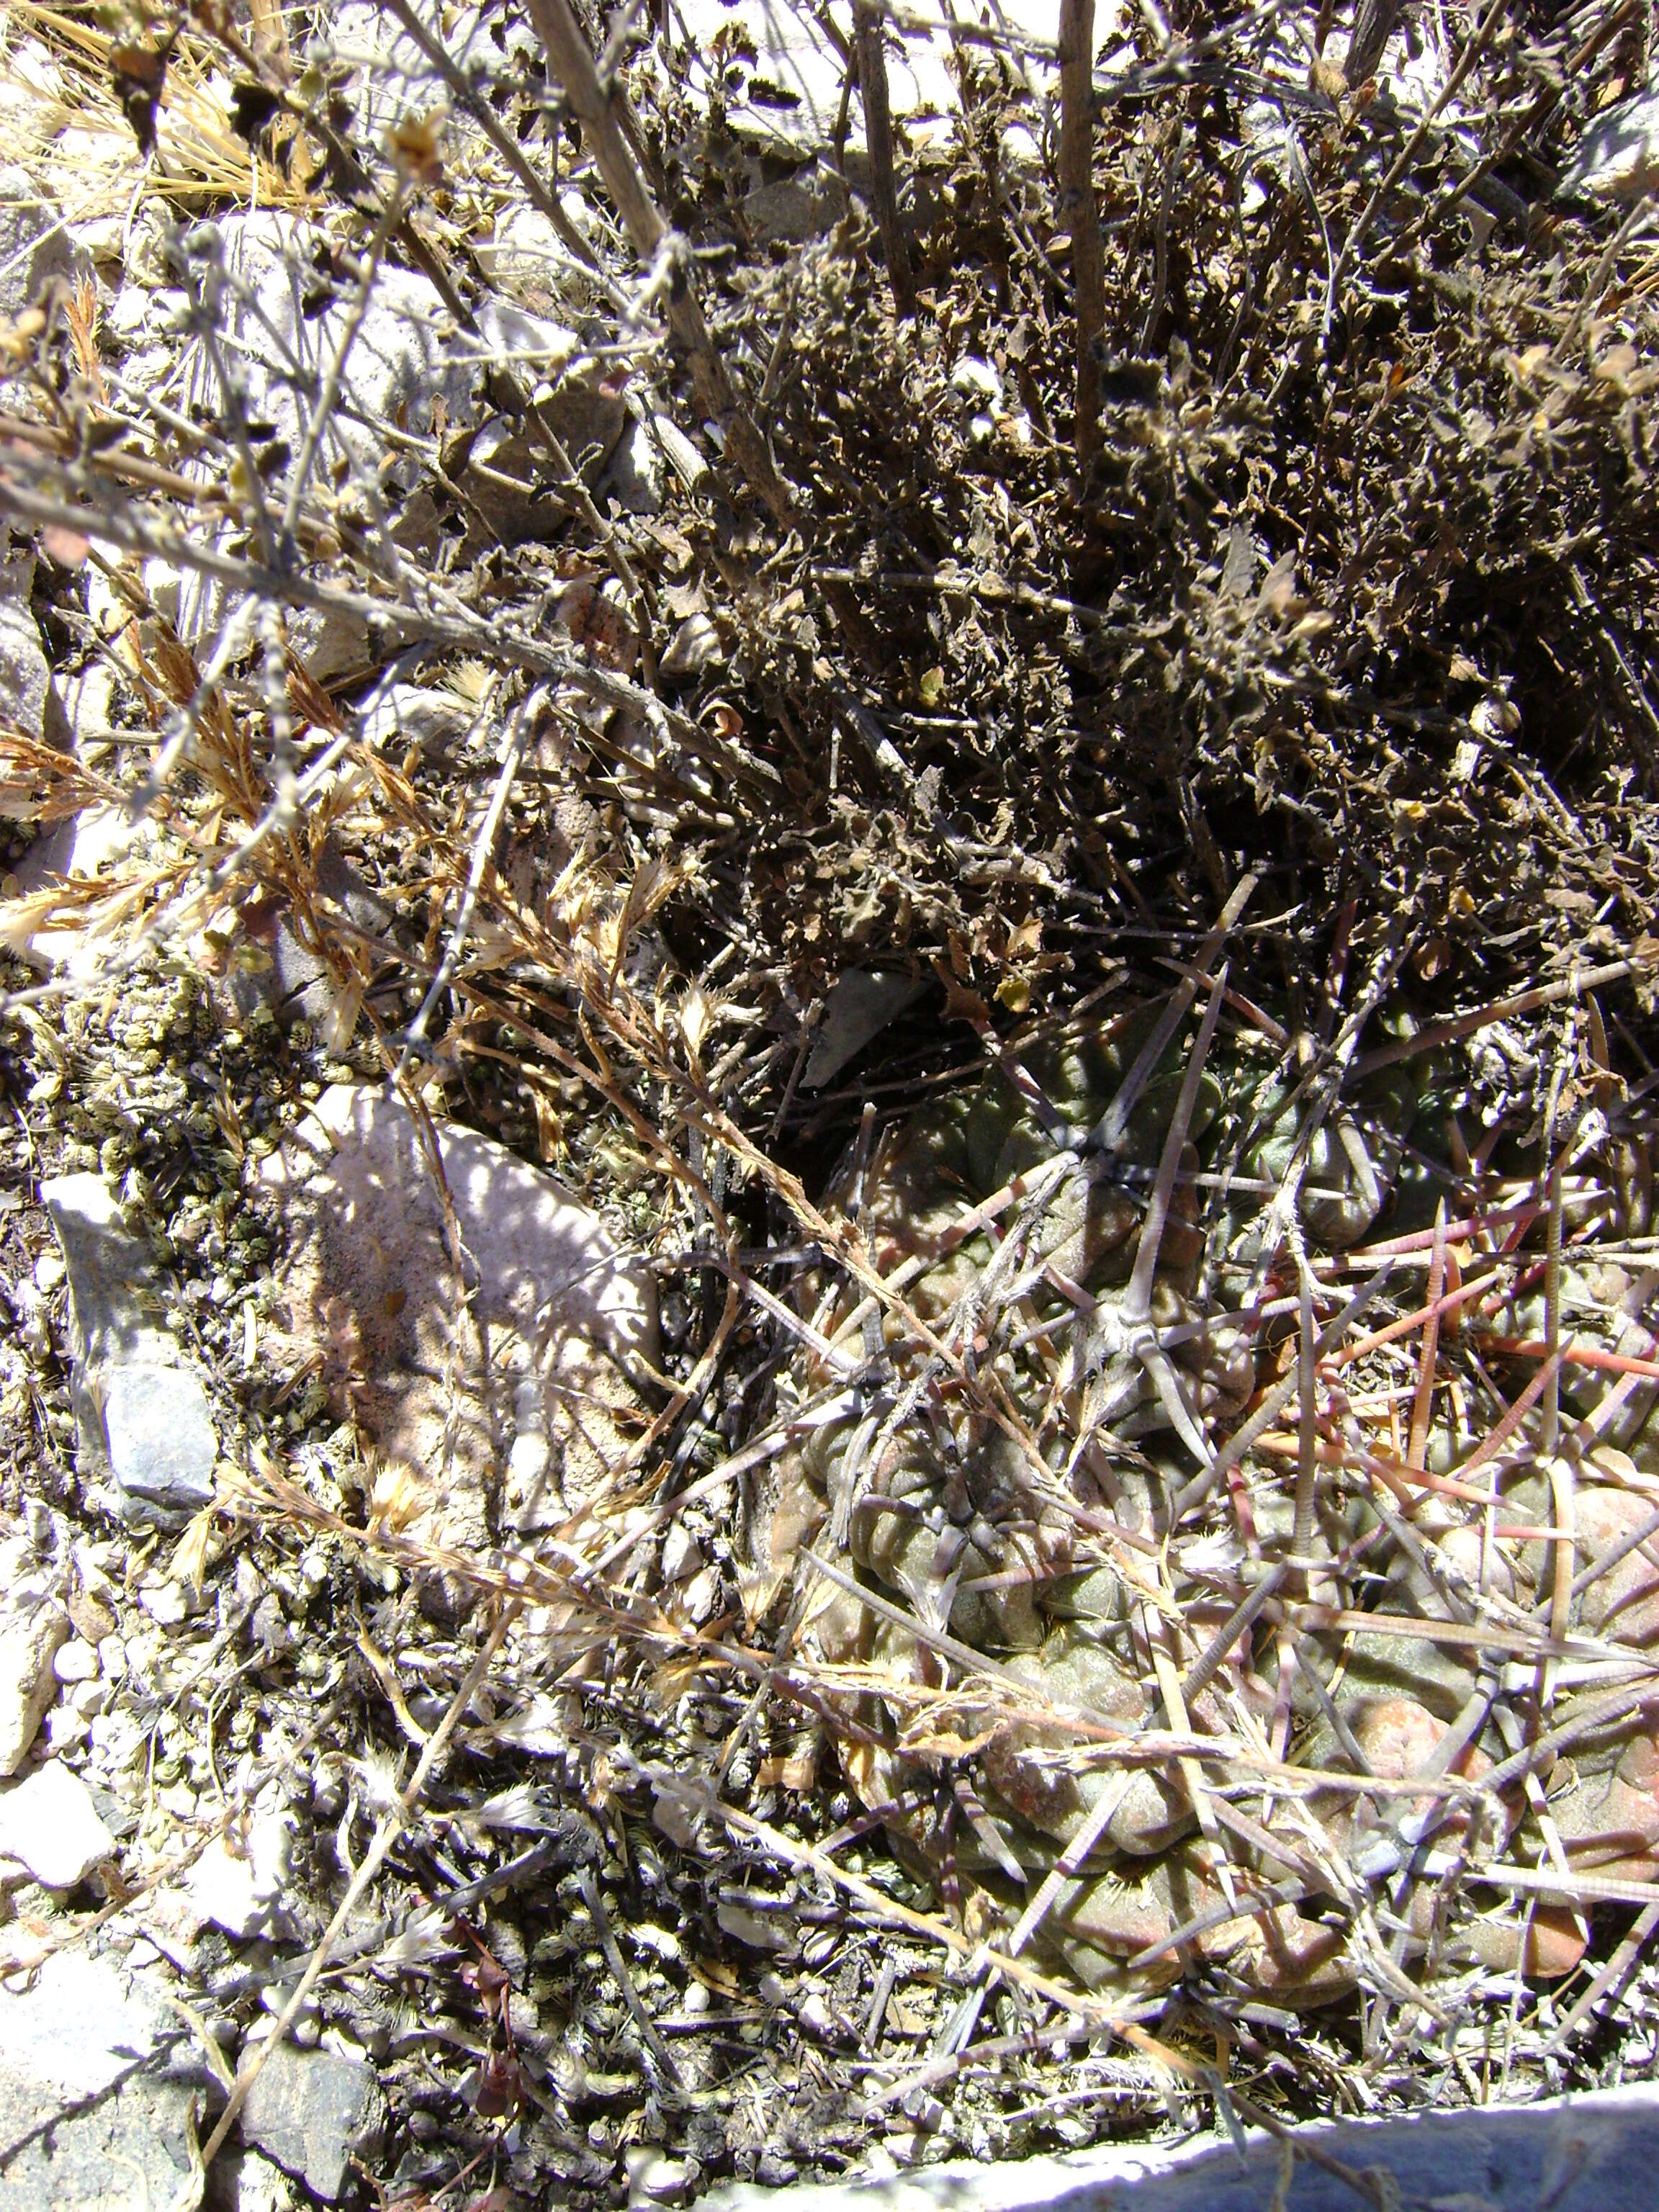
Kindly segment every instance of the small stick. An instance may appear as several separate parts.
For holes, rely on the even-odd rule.
[[[1427,1315],[1420,1350],[1419,1367],[1407,1455],[1407,1467],[1419,1472],[1425,1469],[1437,1367],[1440,1316],[1446,1267],[1445,1202],[1443,1196],[1437,1209],[1436,1234],[1429,1272],[1426,1297]]]
[[[601,81],[586,38],[567,0],[527,0],[531,20],[545,49],[550,68],[564,92],[638,255],[653,265],[665,248],[677,252],[677,244],[647,186],[622,127],[609,89]],[[702,406],[723,428],[727,447],[745,479],[781,525],[792,521],[795,506],[765,443],[731,380],[684,270],[675,267],[669,286],[667,321],[688,352]]]
[[[1299,1565],[1304,1597],[1311,1595],[1310,1555],[1313,1535],[1318,1468],[1316,1451],[1316,1375],[1311,1273],[1304,1266],[1299,1272],[1298,1322],[1299,1339],[1296,1376],[1299,1396],[1297,1482],[1294,1507],[1291,1551]]]
[[[629,2009],[666,2082],[677,2095],[684,2096],[684,2082],[678,2069],[640,1995],[618,1946],[592,1868],[584,1865],[576,1870],[582,1895],[593,1919],[606,1963]]]
[[[901,320],[915,319],[917,305],[915,281],[896,199],[892,131],[883,38],[884,12],[870,0],[858,0],[854,9],[855,46],[877,216],[896,307]]]
[[[1094,41],[1094,0],[1061,0],[1059,35],[1061,118],[1058,161],[1060,228],[1070,233],[1076,307],[1076,392],[1074,439],[1079,475],[1085,482],[1100,450],[1101,349],[1105,325],[1103,258],[1093,173],[1092,61]]]
[[[1544,2047],[1542,2056],[1555,2054],[1589,2018],[1602,1998],[1617,1989],[1622,1993],[1623,1984],[1659,1925],[1659,1900],[1648,1904],[1602,1968],[1577,2001]]]
[[[1638,973],[1638,963],[1622,959],[1599,968],[1583,969],[1555,982],[1534,988],[1425,1029],[1409,1039],[1401,1040],[1358,1057],[1351,1072],[1358,1081],[1386,1067],[1431,1052],[1497,1023],[1566,998],[1576,999],[1592,989]]]

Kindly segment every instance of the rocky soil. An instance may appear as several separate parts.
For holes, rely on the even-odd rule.
[[[1639,9],[946,10],[446,9],[52,10],[15,0],[0,30],[0,2207],[683,2204],[723,2180],[784,2181],[1522,2098],[1650,2072],[1659,1899],[1659,1331],[1654,1210],[1659,660],[1652,526],[1656,123]]]

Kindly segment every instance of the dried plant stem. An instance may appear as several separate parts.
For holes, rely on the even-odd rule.
[[[638,254],[649,264],[665,252],[678,261],[678,246],[646,182],[568,0],[528,0],[528,13]],[[750,485],[780,523],[788,523],[793,517],[793,501],[751,416],[738,396],[708,327],[686,270],[677,264],[668,271],[668,321],[690,358],[700,403],[722,429],[727,449]]]
[[[1092,67],[1094,36],[1094,0],[1062,0],[1059,28],[1061,120],[1058,163],[1060,226],[1070,234],[1076,310],[1076,401],[1074,441],[1079,471],[1086,475],[1100,449],[1101,352],[1105,323],[1103,258],[1093,175],[1094,144]]]
[[[1427,1314],[1420,1348],[1419,1366],[1407,1457],[1407,1468],[1420,1472],[1425,1468],[1435,1387],[1440,1321],[1446,1268],[1445,1204],[1443,1197],[1437,1211],[1435,1243],[1433,1246],[1426,1291]]]
[[[897,205],[892,130],[883,39],[884,11],[869,0],[860,0],[854,10],[856,56],[878,222],[896,311],[902,320],[913,318],[916,312],[916,294],[905,235]]]
[[[1344,75],[1350,89],[1356,89],[1372,77],[1400,14],[1400,0],[1358,0],[1353,31],[1344,64]]]
[[[611,289],[591,246],[554,194],[549,191],[510,133],[505,130],[488,102],[407,0],[386,0],[388,7],[486,137],[574,258],[582,264],[595,283]]]

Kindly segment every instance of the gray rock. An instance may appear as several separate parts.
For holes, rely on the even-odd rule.
[[[182,1525],[212,1499],[216,1437],[204,1389],[198,1377],[182,1367],[121,1365],[106,1377],[104,1413],[107,1451],[126,1520],[167,1528]]]
[[[386,2123],[386,2101],[372,2069],[325,2051],[299,2051],[285,2042],[270,2055],[249,2092],[240,2115],[243,2136],[327,2203],[338,2201],[350,2177],[352,2158],[370,2158],[380,2143]]]
[[[61,709],[53,716],[51,703],[51,674],[30,603],[35,563],[31,556],[21,556],[0,562],[0,696],[9,714],[32,736],[58,742],[50,732],[62,724]]]
[[[665,480],[664,459],[647,424],[634,421],[619,444],[603,489],[627,513],[645,515],[655,514],[662,506]]]
[[[1401,2119],[1299,2129],[1291,2136],[1380,2179],[1379,2202],[1459,2212],[1650,2212],[1659,2142],[1659,2087],[1645,2085],[1518,2107],[1419,2112]],[[1290,2212],[1351,2212],[1360,2201],[1346,2181],[1300,2158],[1286,2193],[1279,2192],[1280,2148],[1274,2139],[1253,2132],[1244,2154],[1211,2138],[1171,2146],[1101,2148],[1073,2155],[992,2164],[948,2163],[888,2179],[770,2190],[738,2185],[703,2199],[707,2212],[1262,2212],[1270,2203]]]
[[[334,1009],[337,997],[326,960],[301,940],[288,911],[270,908],[244,911],[245,936],[239,941],[228,986],[239,1015],[245,1019],[263,1002],[283,1024],[301,1018],[315,1024],[325,1021]],[[333,842],[327,842],[315,864],[315,885],[323,896],[316,913],[320,926],[328,927],[332,910],[354,933],[392,945],[398,938],[396,916]]]
[[[360,733],[364,744],[387,750],[396,759],[412,744],[430,755],[442,752],[465,732],[474,719],[476,711],[453,692],[424,688],[416,684],[395,682],[380,684],[357,708]]]
[[[0,1790],[0,1852],[21,1862],[35,1881],[49,1889],[70,1889],[80,1882],[100,1863],[115,1856],[117,1843],[98,1813],[84,1780],[55,1758],[22,1780]]]
[[[155,2078],[171,2051],[185,2044],[186,2033],[125,1980],[111,1961],[71,1949],[49,1956],[26,1990],[0,1989],[0,2212],[45,2212],[45,2208],[171,2204],[190,2171],[185,2133],[188,2105],[200,2089],[200,2078]]]
[[[823,1088],[920,995],[921,986],[914,979],[901,974],[854,970],[843,974],[831,989],[803,1077],[803,1088],[810,1091]]]
[[[77,248],[63,222],[61,211],[43,196],[26,169],[14,163],[0,167],[0,314],[13,319],[26,307],[38,301],[51,280],[91,273],[91,257]]]
[[[0,1775],[14,1775],[32,1746],[46,1709],[53,1702],[58,1686],[52,1666],[57,1651],[70,1633],[70,1616],[61,1605],[49,1599],[22,1600],[15,1591],[0,1615]]]
[[[176,1340],[155,1318],[160,1304],[156,1273],[146,1248],[123,1226],[114,1197],[100,1176],[81,1173],[47,1180],[40,1190],[64,1255],[70,1295],[71,1397],[79,1425],[78,1472],[90,1486],[112,1483],[113,1506],[129,1525],[179,1528],[210,1498],[216,1442],[204,1385],[183,1364]]]
[[[1595,118],[1583,134],[1576,161],[1562,179],[1560,191],[1613,201],[1633,201],[1659,184],[1659,90],[1648,90],[1609,109]]]
[[[670,680],[688,679],[698,674],[722,656],[722,645],[717,628],[705,614],[691,615],[680,623],[659,663],[659,675]]]

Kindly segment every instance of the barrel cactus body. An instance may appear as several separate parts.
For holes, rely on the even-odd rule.
[[[1626,1537],[1649,1506],[1637,1463],[1593,1431],[1555,1489],[1521,1437],[1460,1495],[1455,1468],[1479,1448],[1452,1406],[1420,1468],[1395,1475],[1375,1419],[1352,1416],[1361,1376],[1333,1369],[1321,1380],[1316,1493],[1297,1551],[1296,1455],[1214,1456],[1269,1385],[1294,1370],[1297,1269],[1431,1223],[1464,1164],[1443,1069],[1415,1084],[1398,1071],[1322,1110],[1291,1060],[1237,1041],[1212,1054],[1172,1140],[1189,1048],[1172,1042],[1124,1112],[1123,1088],[1155,1028],[1152,1010],[1058,1044],[889,1126],[826,1196],[933,1341],[846,1290],[808,1286],[816,1327],[842,1358],[803,1357],[793,1376],[800,1435],[750,1522],[750,1600],[757,1620],[778,1607],[852,1724],[836,1742],[845,1775],[908,1862],[1005,1936],[1047,1881],[1032,1943],[1095,1988],[1205,1972],[1298,2005],[1330,2000],[1369,1975],[1569,1970],[1583,1951],[1585,1924],[1549,1894],[1437,1887],[1432,1871],[1468,1857],[1538,1856],[1540,1803],[1567,1863],[1644,1878],[1659,1866],[1659,1706],[1638,1700],[1507,1779],[1529,1727],[1514,1659],[1547,1630],[1557,1545],[1544,1539],[1568,1480],[1589,1548]],[[1659,1563],[1638,1547],[1574,1610],[1574,1632],[1640,1649],[1659,1633]],[[1539,1329],[1539,1316],[1498,1299],[1445,1324],[1446,1343],[1509,1345]],[[1176,1169],[1142,1310],[1128,1311],[1160,1163]],[[1617,1431],[1626,1446],[1645,1433],[1648,1400],[1626,1389]],[[1551,1684],[1545,1719],[1559,1730],[1584,1700]],[[1394,1304],[1408,1313],[1425,1281],[1420,1259]],[[1321,1311],[1352,1277],[1325,1269]],[[1610,1383],[1604,1373],[1574,1400],[1592,1410]],[[1640,1168],[1617,1168],[1640,1204]]]

